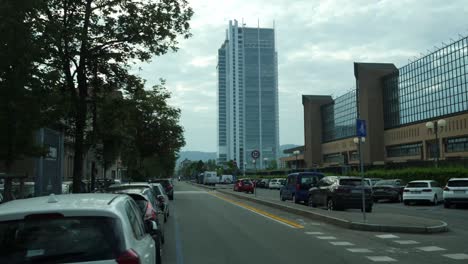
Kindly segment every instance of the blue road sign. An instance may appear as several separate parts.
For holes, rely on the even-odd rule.
[[[366,137],[366,121],[362,119],[356,119],[356,136],[359,137]]]

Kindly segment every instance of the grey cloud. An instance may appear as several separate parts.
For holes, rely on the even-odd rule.
[[[180,40],[180,51],[156,58],[149,64],[141,65],[140,75],[147,79],[149,85],[157,82],[160,77],[167,79],[167,86],[173,94],[172,103],[182,109],[181,122],[185,128],[186,150],[216,151],[216,101],[216,62],[213,58],[225,37],[228,19],[245,19],[248,26],[256,26],[258,17],[262,26],[271,27],[274,19],[276,23],[279,70],[280,143],[303,144],[303,116],[301,98],[301,94],[325,94],[339,96],[354,87],[353,61],[382,62],[391,62],[400,67],[408,63],[408,59],[427,53],[427,49],[432,50],[434,45],[441,47],[441,42],[447,43],[459,33],[467,35],[466,19],[468,12],[468,6],[465,1],[408,0],[404,1],[318,1],[300,0],[291,1],[275,0],[228,1],[222,5],[216,0],[191,0],[195,11],[193,37],[187,40]]]

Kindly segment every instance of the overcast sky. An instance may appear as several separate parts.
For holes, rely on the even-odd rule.
[[[304,144],[301,94],[332,95],[336,97],[354,88],[353,62],[384,62],[395,63],[397,67],[405,66],[409,59],[422,56],[451,41],[468,34],[468,6],[466,0],[437,1],[423,0],[354,1],[296,0],[188,0],[195,12],[191,24],[193,37],[187,40],[180,40],[180,51],[155,58],[152,62],[139,65],[142,69],[139,73],[151,85],[157,83],[159,78],[166,78],[168,88],[172,93],[171,103],[182,110],[181,122],[185,130],[186,147],[182,150],[217,151],[217,92],[216,71],[217,51],[225,38],[225,31],[230,20],[244,21],[248,26],[255,27],[259,18],[261,27],[271,27],[276,23],[276,42],[278,52],[280,140],[280,144]]]

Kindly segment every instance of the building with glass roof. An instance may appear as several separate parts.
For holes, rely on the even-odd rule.
[[[356,136],[356,118],[367,120],[367,134],[363,150],[364,163],[376,165],[395,162],[421,161],[457,159],[468,159],[468,36],[399,68],[390,63],[354,63],[354,73],[357,87],[337,98],[329,96],[303,95],[305,144],[304,157],[307,167],[354,164],[358,163],[357,147],[353,140]]]

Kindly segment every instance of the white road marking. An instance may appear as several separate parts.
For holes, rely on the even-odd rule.
[[[399,238],[398,236],[391,234],[384,234],[382,235],[376,235],[376,237],[384,239]]]
[[[338,246],[354,246],[354,244],[349,242],[339,241],[341,242],[329,242],[333,245]]]
[[[367,256],[367,258],[375,262],[393,262],[397,260],[387,256]]]
[[[323,235],[323,233],[321,232],[305,232],[305,234],[310,235]]]
[[[454,254],[446,254],[442,256],[446,257],[456,260],[461,260],[468,259],[468,254],[461,253],[458,253]]]
[[[412,240],[396,240],[393,242],[403,245],[408,245],[415,244],[419,244],[419,242]]]
[[[364,248],[347,248],[348,251],[355,253],[371,253],[372,251],[368,249]]]
[[[334,240],[337,238],[333,236],[319,236],[316,238],[324,240]]]
[[[428,252],[437,251],[442,251],[446,250],[446,249],[435,246],[428,246],[426,247],[418,247],[417,249],[421,250],[422,251]]]

